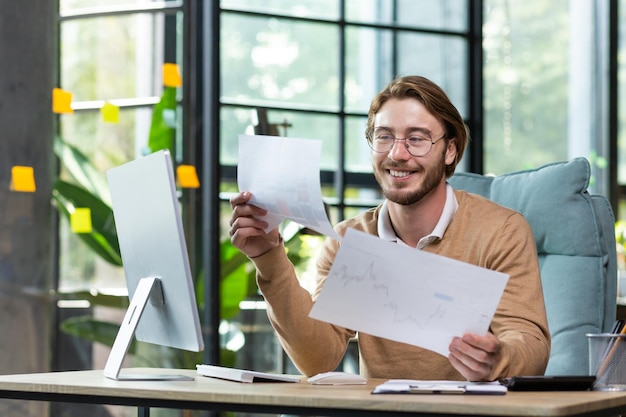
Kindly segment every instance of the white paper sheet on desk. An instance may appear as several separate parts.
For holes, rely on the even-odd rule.
[[[268,222],[267,232],[279,225],[285,218],[330,237],[341,239],[334,230],[329,221],[324,208],[320,183],[320,163],[321,141],[294,138],[269,136],[239,135],[238,170],[237,174],[239,190],[252,192],[251,203],[269,211],[262,219]]]
[[[353,229],[348,228],[323,288],[310,313],[310,317],[373,335],[422,347],[447,356],[449,344],[454,336],[460,336],[467,332],[486,334],[508,279],[508,275],[430,253],[389,242]]]

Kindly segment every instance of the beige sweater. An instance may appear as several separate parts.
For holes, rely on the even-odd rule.
[[[442,239],[431,243],[424,250],[508,274],[509,280],[490,327],[503,345],[503,359],[492,373],[491,380],[509,376],[543,374],[549,357],[550,342],[534,237],[526,220],[518,213],[478,196],[455,190],[459,207]],[[300,371],[307,376],[332,370],[340,363],[350,339],[357,336],[354,331],[309,318],[308,313],[327,276],[339,245],[334,239],[327,239],[318,259],[317,290],[313,297],[300,286],[293,267],[281,246],[253,260],[257,269],[257,283],[268,304],[268,315],[284,348]],[[441,379],[463,379],[445,357],[428,350],[359,332],[360,371],[363,376],[374,378]],[[376,235],[379,206],[338,224],[336,228],[341,235],[350,227]]]

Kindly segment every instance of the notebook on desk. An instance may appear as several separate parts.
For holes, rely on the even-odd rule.
[[[198,374],[203,376],[216,378],[245,383],[266,382],[290,382],[288,383],[300,382],[300,378],[281,374],[274,374],[241,369],[231,368],[213,365],[206,365],[202,364],[196,366]]]

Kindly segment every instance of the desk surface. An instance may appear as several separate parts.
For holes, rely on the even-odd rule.
[[[367,385],[325,386],[315,386],[307,383],[304,377],[301,383],[261,383],[247,384],[197,376],[194,370],[146,369],[124,370],[133,373],[160,373],[183,374],[195,377],[195,381],[116,381],[105,378],[101,370],[0,376],[0,398],[128,405],[132,406],[244,411],[337,415],[373,415],[410,413],[416,415],[549,416],[610,415],[626,411],[626,392],[513,392],[500,396],[440,395],[371,395],[371,389],[385,380],[370,380]]]

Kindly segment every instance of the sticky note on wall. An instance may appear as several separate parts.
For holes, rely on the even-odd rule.
[[[54,88],[52,92],[52,108],[54,113],[73,113],[73,109],[71,107],[72,97],[72,93],[66,91],[59,88]]]
[[[179,68],[177,64],[169,63],[164,63],[162,68],[163,76],[163,85],[167,87],[178,87],[182,85],[182,79],[180,73]]]
[[[71,228],[74,233],[92,233],[92,225],[91,212],[90,208],[75,208],[74,212],[70,213],[70,222]]]
[[[194,165],[179,165],[177,168],[177,177],[179,185],[183,188],[199,188],[200,186],[199,179]]]
[[[110,123],[119,123],[119,115],[120,111],[119,106],[114,105],[109,102],[105,102],[101,109],[102,121]]]
[[[34,169],[29,166],[13,166],[11,172],[11,179],[10,190],[18,192],[36,192],[36,187],[34,175]]]

